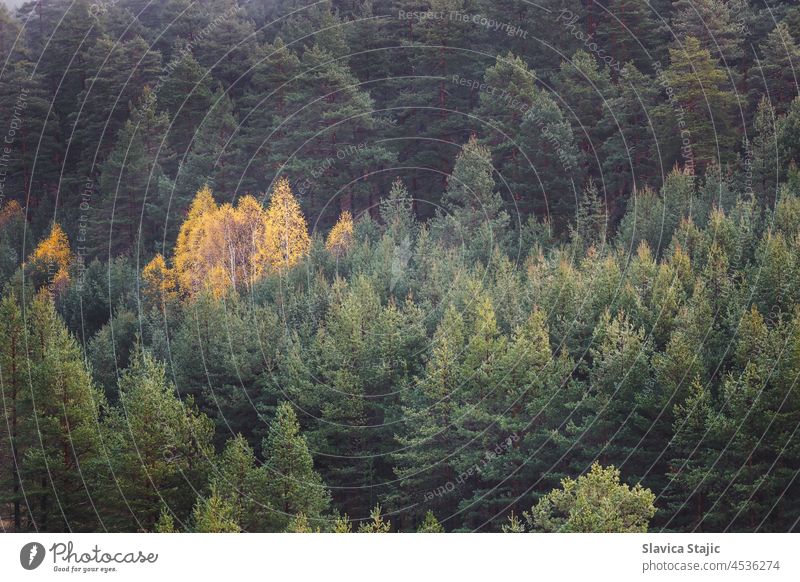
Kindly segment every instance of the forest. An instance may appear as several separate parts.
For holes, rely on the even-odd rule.
[[[36,0],[0,10],[0,509],[2,532],[800,532],[800,68],[800,5],[790,0],[208,0]]]

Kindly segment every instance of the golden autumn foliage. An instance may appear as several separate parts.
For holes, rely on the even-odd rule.
[[[252,195],[241,198],[235,207],[229,203],[217,205],[209,188],[205,187],[198,192],[178,236],[174,260],[176,281],[181,290],[191,294],[207,288],[218,297],[231,289],[248,288],[267,273],[292,266],[308,252],[310,241],[304,216],[292,194],[288,182],[284,178],[277,186],[268,211]]]
[[[168,267],[164,258],[161,254],[157,254],[144,268],[142,272],[143,290],[145,301],[152,305],[156,305],[163,310],[163,306],[177,298],[177,285],[173,270]]]
[[[69,281],[69,271],[72,255],[67,237],[60,225],[54,223],[48,236],[39,243],[32,255],[32,262],[35,267],[47,272],[48,286],[53,290],[63,289]]]
[[[266,244],[262,247],[260,256],[263,261],[276,269],[288,268],[294,265],[309,252],[310,242],[306,220],[298,203],[294,197],[287,179],[282,177],[274,188],[267,214]]]
[[[205,185],[196,195],[190,207],[187,218],[182,225],[177,239],[174,257],[174,263],[177,281],[181,289],[187,292],[193,292],[202,287],[202,281],[197,278],[200,267],[198,258],[193,251],[197,241],[203,237],[203,225],[204,217],[216,211],[217,207],[209,187]]]
[[[353,219],[352,215],[349,211],[345,211],[340,216],[337,222],[329,234],[326,241],[326,249],[338,258],[342,257],[349,251],[353,244]]]

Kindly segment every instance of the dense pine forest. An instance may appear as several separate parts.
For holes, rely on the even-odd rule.
[[[0,393],[0,531],[313,532],[799,531],[800,523],[800,4],[786,0],[320,0],[38,0],[0,11]]]

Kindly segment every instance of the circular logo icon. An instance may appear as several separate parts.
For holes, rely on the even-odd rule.
[[[33,570],[40,566],[45,557],[45,549],[43,545],[37,542],[30,542],[23,546],[20,552],[20,562],[23,568],[27,570]]]

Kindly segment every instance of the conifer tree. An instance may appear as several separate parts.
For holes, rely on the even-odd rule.
[[[503,207],[502,199],[495,190],[494,171],[489,150],[478,143],[477,138],[473,135],[464,146],[456,161],[453,171],[449,178],[442,202],[445,214],[439,213],[435,227],[443,242],[449,246],[462,246],[472,258],[487,258],[497,245],[501,248],[507,243],[506,230],[509,218]]]
[[[732,92],[728,89],[730,85],[722,68],[716,64],[709,50],[703,47],[697,38],[689,36],[682,43],[680,48],[670,48],[670,65],[664,74],[673,90],[677,103],[685,114],[685,118],[676,122],[673,118],[676,105],[671,102],[663,106],[666,123],[676,129],[683,120],[690,134],[691,150],[696,165],[705,168],[714,162],[721,163],[728,160],[735,143],[732,113],[736,100]]]
[[[262,444],[265,455],[264,469],[267,474],[266,495],[271,507],[271,511],[268,520],[273,531],[283,531],[291,519],[301,514],[312,520],[320,518],[329,505],[329,496],[319,476],[313,469],[313,463],[306,440],[300,433],[299,424],[295,412],[287,402],[278,407],[268,435]]]
[[[166,65],[156,86],[158,90],[158,108],[165,113],[171,121],[167,137],[169,145],[177,154],[177,159],[167,167],[171,170],[175,170],[176,162],[188,153],[195,134],[213,105],[211,78],[189,51],[177,56]]]
[[[102,476],[105,515],[102,522],[113,531],[152,530],[159,518],[161,503],[166,504],[181,523],[186,523],[192,510],[194,493],[205,485],[212,453],[211,442],[213,425],[205,415],[197,411],[191,399],[184,403],[175,396],[173,385],[166,380],[165,367],[144,350],[138,347],[130,365],[123,373],[119,383],[120,403],[111,413],[107,421],[104,442],[108,452],[108,474]]]
[[[700,47],[709,52],[716,62],[721,62],[726,69],[736,67],[744,55],[743,50],[743,38],[736,26],[735,17],[730,3],[722,0],[679,0],[674,2],[671,26],[674,30],[675,40],[685,46],[690,38],[697,39]]]
[[[622,205],[615,201],[634,192],[642,190],[647,184],[654,185],[659,172],[658,153],[662,140],[650,119],[656,114],[660,99],[658,87],[652,79],[638,70],[633,64],[627,63],[619,73],[617,93],[608,100],[603,112],[601,123],[607,136],[598,151],[602,165],[602,182],[605,192],[611,195],[615,215]]]
[[[103,454],[100,426],[100,412],[104,405],[102,394],[95,387],[79,347],[58,316],[50,296],[42,292],[34,299],[26,318],[29,324],[28,337],[29,383],[25,392],[29,414],[21,431],[26,433],[27,449],[20,469],[31,528],[47,531],[93,530],[101,526],[93,500],[97,494],[96,472],[102,464]]]
[[[510,53],[504,57],[498,57],[495,65],[486,70],[484,80],[493,89],[481,93],[476,115],[487,124],[479,128],[492,152],[495,166],[503,179],[499,189],[515,201],[505,206],[524,216],[534,212],[543,214],[552,208],[553,213],[560,212],[562,193],[571,191],[573,183],[581,181],[569,179],[570,170],[577,170],[578,160],[571,129],[559,106],[551,96],[536,86],[537,76],[522,59]]]
[[[600,122],[604,114],[608,101],[616,96],[616,87],[612,82],[609,68],[597,63],[591,55],[583,50],[579,50],[568,60],[563,61],[559,71],[551,78],[554,92],[563,102],[577,142],[585,158],[584,164],[589,168],[593,175],[597,175],[597,151],[607,136],[607,130]]]
[[[103,165],[100,183],[100,198],[98,210],[104,219],[98,222],[92,234],[94,251],[99,255],[112,257],[122,254],[148,253],[162,247],[167,210],[171,188],[163,173],[162,161],[171,158],[171,152],[165,142],[169,121],[165,113],[156,113],[157,104],[156,94],[146,87],[124,126],[118,135],[116,145]]]
[[[646,532],[650,521],[656,510],[653,504],[655,496],[649,489],[644,489],[639,484],[632,488],[620,481],[620,472],[613,467],[604,468],[595,462],[588,473],[575,480],[569,478],[562,480],[562,489],[555,489],[536,504],[524,517],[532,531],[545,532],[604,532],[608,533],[635,532]]]
[[[0,478],[0,507],[11,508],[3,513],[9,515],[15,531],[22,531],[25,514],[25,502],[23,485],[20,474],[20,468],[24,458],[26,449],[34,444],[31,440],[33,434],[25,434],[26,420],[30,413],[30,402],[25,393],[28,386],[25,374],[28,362],[26,355],[26,330],[21,311],[14,293],[9,293],[0,300],[0,335],[5,338],[0,347],[0,365],[3,411],[3,416],[8,428],[1,433],[0,456],[4,470]]]
[[[431,511],[428,511],[425,516],[424,520],[417,530],[417,533],[444,533],[444,530],[442,526]]]
[[[192,520],[194,525],[193,530],[198,533],[238,533],[240,529],[233,516],[234,510],[230,503],[220,497],[213,486],[209,496],[203,499],[199,499],[192,513]]]
[[[263,530],[271,510],[266,495],[268,477],[266,471],[257,465],[254,452],[242,435],[238,435],[227,442],[218,462],[212,470],[211,481],[212,497],[217,497],[220,504],[224,504],[231,521],[244,531],[256,531]]]
[[[750,75],[758,78],[758,86],[760,90],[767,93],[771,104],[779,114],[786,112],[790,103],[798,94],[798,83],[795,71],[800,67],[800,44],[791,36],[788,26],[785,22],[780,22],[764,41],[761,47],[762,56],[759,60],[760,68],[753,71]]]

